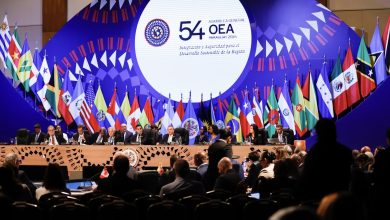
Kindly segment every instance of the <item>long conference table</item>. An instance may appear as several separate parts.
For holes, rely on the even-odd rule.
[[[114,154],[119,151],[125,151],[130,157],[130,164],[141,171],[144,167],[157,166],[169,167],[169,162],[170,156],[174,154],[189,161],[190,166],[194,166],[193,158],[195,154],[201,151],[207,152],[209,145],[178,145],[174,146],[162,145],[153,146],[147,145],[62,145],[55,146],[38,145],[0,145],[0,163],[2,164],[7,154],[13,152],[19,155],[22,161],[22,165],[46,165],[49,163],[57,163],[62,166],[67,166],[70,178],[81,178],[83,166],[101,166],[112,165]],[[241,163],[248,155],[249,152],[256,150],[266,150],[273,151],[276,145],[261,145],[257,146],[239,145],[232,146],[234,156],[238,156],[237,160]]]

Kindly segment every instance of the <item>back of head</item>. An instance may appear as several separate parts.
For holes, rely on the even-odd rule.
[[[269,219],[272,220],[317,220],[318,218],[316,214],[310,209],[304,207],[296,206],[291,206],[293,207],[289,207],[281,209],[274,213]]]
[[[259,161],[260,157],[260,155],[258,151],[253,151],[248,154],[248,159],[254,162],[257,161]]]
[[[178,159],[178,156],[175,154],[174,154],[170,156],[170,166],[172,169],[175,163]]]
[[[199,152],[194,155],[194,163],[197,167],[198,166],[202,164],[205,163],[206,159],[207,161],[207,156],[205,152],[203,151]]]
[[[334,121],[333,121],[329,119],[320,119],[315,126],[315,130],[317,134],[318,138],[318,141],[325,142],[335,142],[337,137],[336,125],[335,125]]]
[[[220,129],[216,132],[219,134],[220,139],[222,139],[226,140],[228,136],[227,137],[228,132],[224,129]]]
[[[13,167],[5,166],[1,166],[0,169],[0,186],[5,187],[3,188],[11,186],[14,184],[16,184],[16,181],[13,169],[11,168]]]
[[[49,163],[46,169],[43,182],[43,186],[47,189],[52,190],[62,190],[66,188],[66,186],[62,172],[59,165],[55,163]]]
[[[176,175],[181,177],[183,178],[187,177],[190,172],[190,170],[189,163],[185,160],[180,158],[179,160],[178,158],[174,164],[174,168]]]
[[[126,174],[128,171],[130,167],[130,165],[128,157],[123,154],[119,154],[119,155],[115,157],[113,166],[116,173],[121,174]]]
[[[18,162],[19,158],[17,154],[12,152],[13,153],[9,153],[5,156],[3,166],[9,166],[13,168],[17,168],[18,166]]]
[[[352,193],[348,192],[339,192],[337,193],[333,193],[323,197],[317,210],[317,213],[320,218],[326,220],[342,220],[347,219],[362,220],[366,220],[366,214],[364,206]]]
[[[233,168],[233,166],[231,160],[227,157],[223,157],[218,163],[218,167],[219,173],[223,174],[227,172],[229,170]]]

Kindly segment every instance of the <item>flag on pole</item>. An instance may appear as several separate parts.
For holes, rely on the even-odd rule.
[[[73,87],[71,81],[69,77],[69,70],[67,70],[65,74],[64,79],[61,90],[60,91],[60,97],[58,107],[60,113],[64,119],[67,125],[69,125],[74,121],[72,115],[69,111],[69,107],[72,101]]]
[[[254,117],[253,115],[254,121],[254,123],[259,127],[257,128],[262,128],[264,127],[263,116],[263,104],[261,99],[259,104],[258,100],[259,94],[259,90],[257,86],[255,86],[253,94],[252,103],[252,110],[254,113]]]
[[[99,177],[100,179],[104,179],[109,177],[109,173],[106,166],[105,165]]]
[[[30,79],[29,82],[29,84],[30,88],[36,96],[38,96],[37,92],[38,90],[36,86],[37,81],[39,73],[39,70],[41,66],[42,61],[39,52],[38,48],[35,48],[35,52],[34,54],[32,66],[31,71],[33,75]]]
[[[20,58],[18,64],[17,74],[20,82],[21,82],[26,92],[29,92],[30,88],[29,82],[30,80],[34,75],[32,71],[32,67],[33,61],[27,38],[27,34],[26,34]]]
[[[373,35],[371,40],[370,47],[371,54],[370,54],[373,61],[373,65],[375,70],[376,76],[376,82],[378,86],[387,76],[386,71],[385,55],[384,50],[382,43],[381,37],[380,36],[379,23],[378,21]]]
[[[127,120],[127,129],[130,131],[134,132],[137,125],[138,125],[139,119],[141,115],[141,113],[140,109],[137,95],[135,94],[131,107],[130,115],[129,116]]]
[[[60,89],[62,86],[62,80],[58,72],[57,66],[56,62],[54,65],[52,77],[50,79],[49,83],[48,83],[46,92],[45,96],[49,103],[50,103],[51,109],[54,115],[58,116],[56,117],[61,117],[60,113],[58,110],[58,105],[60,93]],[[74,100],[74,96],[72,96],[73,101]]]
[[[50,78],[50,75],[49,70],[46,58],[46,56],[44,56],[37,79],[36,87],[38,96],[40,100],[44,107],[45,111],[48,111],[51,107],[51,106],[48,100],[46,99],[47,83],[50,79],[46,82],[44,78],[47,72],[48,73]]]
[[[387,22],[387,23],[384,30],[382,38],[384,50],[385,52],[385,62],[387,73],[388,74],[390,74],[390,17],[389,15]]]
[[[165,110],[164,116],[163,116],[161,129],[160,131],[163,136],[165,133],[166,135],[168,126],[172,125],[172,119],[174,114],[173,107],[171,103],[171,100],[169,99],[166,105]]]
[[[195,138],[198,134],[199,130],[199,126],[197,117],[191,101],[191,95],[190,93],[190,97],[186,107],[185,113],[183,119],[182,127],[189,131],[189,144],[192,145],[194,144],[195,140]]]
[[[292,101],[294,115],[295,129],[299,136],[302,137],[307,131],[307,126],[305,108],[304,99],[301,88],[299,76],[297,74],[297,78],[296,81],[292,95],[291,101]]]
[[[87,86],[86,92],[85,94],[85,98],[81,107],[80,113],[80,117],[81,117],[84,123],[87,128],[91,133],[95,133],[100,131],[100,126],[98,121],[95,116],[93,109],[94,107],[94,103],[95,95],[93,89],[92,81],[90,81]],[[95,108],[95,113],[96,111],[96,106]]]
[[[230,102],[228,110],[226,114],[225,121],[225,125],[227,126],[228,124],[231,128],[233,136],[234,135],[236,135],[237,141],[238,143],[242,142],[242,133],[240,124],[239,113],[236,106],[234,98],[232,97]]]
[[[288,83],[287,79],[285,79],[283,88],[278,101],[278,105],[281,113],[281,123],[283,127],[287,127],[293,130],[294,134],[296,133],[295,130],[294,118],[292,109],[292,105],[290,96]]]
[[[211,111],[213,110],[208,111],[204,105],[203,99],[203,95],[202,97],[198,111],[198,121],[199,127],[206,126],[207,128],[210,124],[211,126]],[[212,106],[212,99],[210,99],[210,102]],[[215,119],[215,114],[214,117]]]
[[[3,63],[4,68],[7,69],[6,63],[6,59],[8,52],[9,45],[11,41],[11,36],[9,27],[8,22],[7,15],[5,15],[0,27],[0,58]]]
[[[276,130],[276,125],[281,123],[280,122],[279,120],[280,120],[278,103],[276,97],[274,89],[274,85],[272,85],[267,101],[267,105],[269,110],[268,115],[268,119],[269,125],[267,129],[269,137],[272,137]]]
[[[302,93],[304,98],[305,108],[307,123],[307,127],[310,132],[314,127],[319,119],[319,117],[317,101],[315,89],[312,76],[310,70],[306,78],[304,85],[302,89]]]
[[[154,121],[154,117],[151,105],[150,98],[151,97],[148,97],[145,102],[143,110],[139,118],[139,125],[140,123],[142,127],[145,127],[145,125],[149,124],[149,125],[153,123]]]
[[[172,124],[174,128],[181,127],[182,125],[182,120],[184,116],[184,106],[182,102],[182,99],[181,99],[177,106],[176,111],[172,119]]]
[[[244,100],[241,107],[240,121],[242,133],[245,138],[249,133],[250,125],[254,124],[254,120],[252,111],[252,107],[249,101],[248,96],[248,92],[246,89],[244,92]]]
[[[210,99],[209,103],[210,117],[210,121],[211,121],[210,125],[217,124],[216,114],[215,110],[216,108],[214,107],[212,99]],[[224,125],[224,124],[223,120],[221,121],[223,125]],[[221,119],[225,119],[222,117],[221,117]],[[217,105],[218,107],[218,102]]]
[[[340,57],[338,56],[331,75],[331,81],[333,96],[333,102],[335,114],[338,116],[339,115],[348,108],[348,104],[346,92],[346,82],[345,84],[344,74],[342,73],[340,61]]]
[[[14,32],[11,39],[8,49],[8,52],[6,58],[6,65],[9,70],[11,73],[13,80],[16,81],[18,80],[17,72],[20,56],[21,50],[19,37],[17,29],[17,26],[15,26]]]
[[[359,86],[355,63],[352,55],[351,46],[349,46],[347,52],[346,56],[343,63],[343,72],[346,85],[346,94],[348,102],[348,107],[350,107],[361,99]]]
[[[121,122],[118,116],[118,115],[121,110],[118,103],[117,102],[117,90],[118,89],[114,88],[114,91],[107,109],[107,112],[106,117],[112,128],[113,126],[116,130],[120,130],[121,126]]]
[[[72,99],[69,105],[69,111],[72,116],[74,120],[77,125],[84,125],[83,120],[80,116],[80,111],[83,104],[85,98],[85,94],[82,83],[81,77],[79,77],[73,92],[72,95]]]
[[[126,91],[125,96],[124,98],[121,105],[121,110],[125,119],[127,119],[128,118],[130,114],[131,108],[129,100],[127,88]]]
[[[316,85],[317,89],[318,101],[318,105],[319,111],[323,119],[324,118],[332,118],[334,117],[333,106],[333,100],[331,92],[331,88],[328,76],[328,70],[326,61],[324,60],[322,68],[320,73],[317,79]]]
[[[376,75],[372,68],[372,64],[371,61],[365,42],[364,37],[364,33],[361,38],[357,56],[357,70],[359,78],[360,84],[360,88],[361,94],[363,97],[367,97],[370,93],[372,91],[376,88],[376,82],[375,84]]]
[[[103,94],[101,89],[100,84],[99,84],[94,101],[94,103],[96,107],[97,112],[95,114],[101,128],[102,127],[108,127],[110,126],[106,119],[107,107]],[[92,110],[94,110],[93,108]]]
[[[161,124],[164,114],[164,108],[163,110],[164,101],[160,100],[157,100],[154,105],[153,109],[154,115],[154,124],[159,128],[161,128]]]
[[[220,129],[224,129],[225,127],[225,121],[224,123],[225,115],[223,109],[223,104],[219,97],[215,112],[215,120],[213,123],[214,124]],[[214,108],[212,108],[211,113],[213,113],[214,112]]]

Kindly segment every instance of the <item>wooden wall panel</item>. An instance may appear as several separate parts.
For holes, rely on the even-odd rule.
[[[42,3],[42,14],[43,12],[42,19],[42,23],[43,27],[42,29],[43,33],[42,40],[43,46],[47,43],[49,39],[53,37],[58,30],[67,22],[67,0],[43,0]]]

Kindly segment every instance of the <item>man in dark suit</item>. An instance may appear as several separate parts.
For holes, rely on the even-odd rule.
[[[122,125],[121,123],[121,129],[119,133],[118,131],[118,136],[117,138],[118,142],[123,142],[125,144],[129,144],[131,143],[131,139],[133,135],[132,132],[128,131],[127,129],[127,125],[123,123]]]
[[[229,139],[231,135],[232,134],[225,131],[227,130],[221,129],[219,131],[220,139],[219,139],[211,145],[210,145],[208,149],[208,153],[209,163],[207,171],[205,175],[205,180],[204,178],[205,186],[206,190],[211,190],[214,188],[215,182],[218,176],[218,163],[223,157],[227,157],[232,158],[232,147],[231,145],[227,143],[228,137]]]
[[[131,138],[131,143],[137,143],[142,144],[143,142],[143,129],[141,125],[137,125],[135,129],[135,133]]]
[[[289,136],[291,135],[287,132],[284,132],[283,130],[283,126],[278,124],[277,126],[276,124],[276,131],[273,135],[272,138],[278,138],[279,142],[281,143],[290,144],[294,144],[292,143],[291,142],[291,138],[294,138]]]
[[[30,135],[30,141],[28,141],[32,144],[40,144],[42,141],[43,143],[46,136],[46,134],[41,131],[41,127],[38,123],[34,125],[34,133]]]
[[[82,125],[78,125],[77,129],[77,133],[73,135],[73,139],[77,144],[82,145],[91,144],[91,137],[88,132],[85,132],[84,130],[84,126]]]
[[[230,131],[231,135],[232,133],[230,143],[234,145],[237,144],[237,139],[236,135],[233,134],[231,130],[231,126],[227,125],[225,128],[226,132],[229,133]]]
[[[238,184],[241,180],[238,173],[233,169],[233,165],[231,161],[228,157],[223,157],[218,163],[218,170],[220,175],[216,180],[214,188],[214,190],[223,190],[228,191],[232,193],[236,193]]]
[[[165,196],[169,198],[169,196],[175,193],[179,194],[180,192],[180,197],[187,196],[194,194],[204,194],[205,192],[204,188],[201,182],[188,180],[188,177],[190,173],[190,169],[189,164],[186,160],[182,159],[177,159],[175,163],[174,162],[175,179],[174,181],[162,187],[160,191],[160,197],[161,197]]]
[[[175,134],[174,135],[174,130],[173,126],[168,126],[167,131],[168,133],[163,136],[162,140],[162,144],[167,145],[172,145],[176,143],[177,142],[177,138]]]
[[[48,133],[46,137],[46,141],[48,145],[61,145],[62,143],[66,143],[66,142],[62,135],[57,134],[56,135],[54,126],[50,125],[48,128],[47,133]],[[44,143],[43,141],[42,143]]]
[[[103,145],[106,141],[107,143],[108,138],[107,135],[106,130],[105,128],[101,128],[99,132],[94,133],[92,136],[93,143],[99,145]]]

